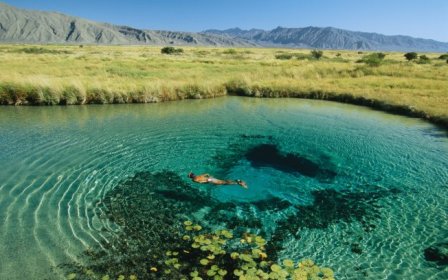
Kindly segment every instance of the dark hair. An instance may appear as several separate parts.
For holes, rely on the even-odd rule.
[[[194,178],[195,177],[194,173],[190,172],[188,175],[189,178]]]

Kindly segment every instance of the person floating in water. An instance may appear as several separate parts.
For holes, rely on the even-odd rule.
[[[218,179],[213,177],[208,174],[195,175],[194,173],[190,172],[187,176],[192,179],[192,181],[196,182],[197,183],[211,184],[220,185],[239,185],[242,187],[248,189],[247,185],[244,181],[240,180],[224,180]]]

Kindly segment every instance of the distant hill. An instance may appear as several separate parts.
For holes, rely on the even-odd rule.
[[[47,12],[19,9],[0,2],[0,42],[19,43],[86,43],[109,44],[137,44],[160,45],[200,45],[223,46],[257,46],[252,42],[242,39],[235,38],[227,35],[205,34],[186,32],[157,31],[153,30],[143,30],[125,26],[121,26],[104,23],[100,23],[80,18],[53,12]]]
[[[448,52],[448,43],[439,42],[434,40],[413,38],[408,36],[388,36],[374,33],[356,32],[329,27],[325,28],[314,27],[296,28],[285,28],[281,27],[268,31],[258,29],[244,30],[237,28],[222,30],[207,30],[201,33],[148,30],[97,22],[54,12],[33,11],[21,9],[0,3],[0,42],[15,43],[65,43],[76,44],[80,43],[91,44],[110,44],[181,45],[224,46],[246,47],[263,46],[313,48],[328,49],[369,50]]]
[[[388,36],[375,33],[357,32],[329,27],[324,28],[316,27],[294,28],[287,28],[279,27],[272,30],[268,31],[258,29],[244,30],[237,28],[222,30],[205,30],[202,34],[228,35],[234,38],[249,40],[263,46],[282,46],[307,48],[330,49],[365,50],[404,51],[415,51],[444,52],[448,51],[448,43],[440,42],[428,39],[422,39],[399,35],[393,36]]]

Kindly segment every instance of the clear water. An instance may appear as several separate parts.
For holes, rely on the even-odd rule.
[[[338,279],[448,279],[448,269],[423,260],[423,250],[434,243],[448,240],[448,140],[445,134],[431,125],[419,120],[395,116],[359,107],[334,103],[293,99],[265,100],[232,97],[213,100],[185,101],[165,104],[58,107],[0,107],[0,279],[59,279],[63,275],[52,272],[52,267],[73,260],[80,261],[82,251],[109,237],[103,228],[111,228],[95,213],[95,201],[123,180],[139,171],[171,170],[188,180],[185,175],[190,171],[244,179],[249,185],[248,191],[236,186],[215,187],[191,184],[193,188],[208,189],[217,201],[252,204],[274,197],[287,201],[303,210],[316,205],[316,191],[331,190],[363,194],[373,189],[385,194],[374,200],[375,218],[364,217],[352,220],[336,218],[322,227],[302,226],[298,234],[285,237],[282,255],[294,258],[309,257],[335,270]],[[274,143],[282,154],[298,154],[335,172],[335,176],[323,179],[269,166],[256,166],[243,157],[224,170],[215,157],[226,154],[235,155],[242,151],[231,147],[251,147],[258,142]],[[267,233],[272,232],[278,221],[287,218],[289,209],[255,213]],[[199,217],[208,210],[204,207],[191,215]],[[353,246],[361,248],[362,252],[353,252]],[[346,206],[357,202],[355,196]],[[366,231],[365,224],[375,226]]]

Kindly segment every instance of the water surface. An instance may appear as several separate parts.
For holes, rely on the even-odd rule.
[[[253,220],[267,236],[279,236],[283,247],[279,257],[301,258],[308,257],[323,265],[333,267],[338,279],[448,279],[448,268],[425,261],[422,250],[435,243],[446,241],[448,234],[448,141],[443,132],[423,121],[391,115],[355,106],[326,102],[291,99],[267,100],[230,97],[218,99],[156,104],[55,107],[0,107],[0,279],[56,279],[63,277],[60,270],[53,271],[52,267],[72,261],[84,262],[80,253],[87,248],[97,246],[119,228],[101,216],[97,203],[112,189],[138,172],[174,172],[188,184],[187,172],[208,173],[221,177],[245,180],[249,186],[248,191],[237,186],[215,187],[190,184],[190,186],[209,193],[214,202],[199,204],[189,216],[199,219],[209,217],[211,224],[219,204],[232,203],[232,219],[239,221]]]

